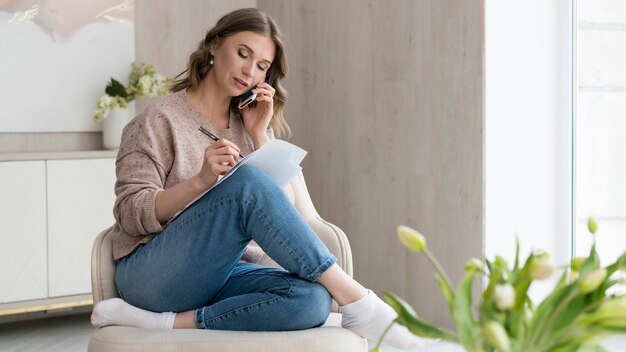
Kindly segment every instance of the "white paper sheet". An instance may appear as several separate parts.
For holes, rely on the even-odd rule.
[[[304,149],[282,140],[275,139],[266,143],[259,149],[240,160],[233,168],[216,182],[212,187],[205,191],[195,198],[169,220],[168,224],[178,216],[186,209],[207,193],[218,186],[225,180],[235,173],[241,166],[246,165],[257,167],[269,174],[280,187],[285,187],[293,177],[295,177],[301,169],[300,164],[308,152]]]

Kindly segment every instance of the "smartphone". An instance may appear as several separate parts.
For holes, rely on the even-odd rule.
[[[243,94],[238,106],[239,109],[243,109],[250,104],[256,100],[257,96],[257,94],[251,92],[258,87],[255,85],[249,90],[245,93]]]

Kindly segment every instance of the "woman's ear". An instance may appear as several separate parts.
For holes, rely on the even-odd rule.
[[[209,51],[212,57],[213,56],[214,58],[215,54],[215,50],[219,47],[220,43],[220,38],[218,37],[216,37],[211,43],[209,47]]]

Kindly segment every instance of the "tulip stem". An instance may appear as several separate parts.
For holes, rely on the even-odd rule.
[[[376,351],[378,351],[381,344],[384,339],[385,336],[391,328],[396,322],[396,319],[394,319],[386,328],[383,332],[383,333],[377,344],[374,349]]]
[[[450,288],[452,291],[454,286],[453,286],[451,281],[446,273],[443,268],[434,256],[428,249],[429,248],[424,248],[423,252],[436,270]]]

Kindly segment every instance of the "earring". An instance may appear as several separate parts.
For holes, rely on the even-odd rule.
[[[210,62],[210,65],[211,67],[214,63],[214,61],[212,57],[211,58],[209,64]]]

